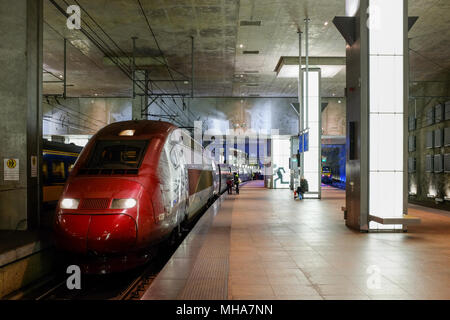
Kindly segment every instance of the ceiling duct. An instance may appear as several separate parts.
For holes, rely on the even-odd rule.
[[[244,56],[245,55],[249,55],[252,54],[256,55],[260,53],[258,50],[253,50],[255,51],[243,51]]]
[[[255,21],[244,20],[240,21],[240,26],[261,26],[261,21]]]
[[[332,78],[345,69],[346,65],[346,57],[309,57],[309,63],[310,67],[314,67],[321,68],[321,74],[322,78]],[[299,70],[299,57],[281,57],[274,71],[276,72],[278,78],[298,78]],[[302,68],[306,67],[302,64]]]

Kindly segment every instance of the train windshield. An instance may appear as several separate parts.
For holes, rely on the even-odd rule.
[[[88,169],[120,169],[139,168],[145,153],[145,150],[148,142],[144,140],[131,141],[129,140],[116,140],[114,141],[98,141],[90,158],[88,165]]]

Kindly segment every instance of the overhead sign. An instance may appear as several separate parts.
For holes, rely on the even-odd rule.
[[[20,176],[19,173],[20,166],[19,165],[19,159],[4,159],[4,180],[7,181],[19,181]]]

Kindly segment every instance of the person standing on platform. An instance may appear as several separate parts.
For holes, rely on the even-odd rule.
[[[228,194],[232,194],[233,182],[231,178],[228,178],[227,181],[227,188]]]
[[[239,194],[239,187],[240,181],[238,173],[235,173],[234,176],[234,181],[236,192],[236,194]]]

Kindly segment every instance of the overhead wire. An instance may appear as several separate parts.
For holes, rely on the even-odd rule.
[[[120,59],[114,59],[117,58],[117,54],[113,50],[96,32],[85,20],[83,23],[93,34],[92,36],[89,32],[82,28],[80,30],[98,49],[122,71],[130,80],[135,81],[132,76],[131,71],[128,65],[124,63]],[[87,11],[84,7],[83,10],[86,14],[92,21],[107,37],[120,52],[126,55],[125,53],[117,44],[95,20]],[[140,1],[138,0],[139,4],[157,45],[165,61],[165,58],[157,40],[150,25],[147,17]],[[62,14],[68,17],[68,15],[55,0],[49,0]],[[178,87],[175,82],[173,75],[170,68],[167,64],[166,60],[164,64],[168,71],[171,76],[172,81],[174,81],[176,87],[179,94],[181,95]],[[162,92],[167,93],[167,92],[154,83],[152,84]],[[137,80],[136,84],[141,90],[146,91]],[[184,114],[183,110],[173,98],[175,105],[182,111],[182,114]],[[192,120],[187,115],[188,122]],[[68,5],[67,1],[64,0],[62,1]],[[170,94],[172,97],[172,99],[174,95]],[[78,1],[75,2],[79,5]],[[166,103],[166,106],[170,107]],[[151,91],[150,95],[153,93]]]

